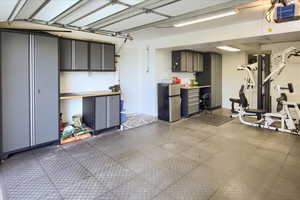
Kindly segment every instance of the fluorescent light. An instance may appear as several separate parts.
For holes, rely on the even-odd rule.
[[[228,16],[234,15],[238,13],[238,10],[234,10],[236,9],[232,10],[218,14],[210,16],[205,17],[198,19],[190,21],[177,24],[173,25],[176,27],[181,27],[194,24],[198,23],[212,20],[225,17]]]
[[[218,46],[217,48],[222,50],[234,52],[238,52],[242,50],[240,49],[228,46]]]

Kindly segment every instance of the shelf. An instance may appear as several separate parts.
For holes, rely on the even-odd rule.
[[[119,95],[122,93],[120,92],[103,91],[88,91],[90,92],[86,91],[88,92],[71,93],[61,93],[60,96],[60,100],[74,99],[87,97],[100,96],[104,96]]]
[[[182,89],[199,89],[208,88],[212,87],[209,85],[205,85],[207,86],[186,86],[188,87],[184,86],[180,88]]]

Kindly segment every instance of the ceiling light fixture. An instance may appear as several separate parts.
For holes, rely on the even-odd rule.
[[[240,52],[241,50],[241,49],[228,46],[219,46],[216,48],[223,50],[233,52]]]
[[[236,9],[231,9],[231,10],[224,12],[212,15],[211,15],[204,17],[194,20],[186,22],[175,24],[174,27],[181,27],[194,24],[198,23],[212,20],[222,18],[228,16],[236,15],[238,12],[238,10]]]

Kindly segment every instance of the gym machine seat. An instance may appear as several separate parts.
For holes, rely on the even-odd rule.
[[[240,99],[236,99],[232,98],[228,99],[232,102],[232,110],[234,110],[234,103],[239,103],[237,104],[242,105],[243,108],[245,108],[245,112],[250,113],[257,114],[258,116],[264,114],[268,112],[266,110],[254,109],[247,109],[249,105],[248,102],[248,101],[244,92],[244,85],[242,85],[240,91],[239,90],[239,95]]]

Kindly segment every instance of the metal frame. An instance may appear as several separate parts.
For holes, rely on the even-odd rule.
[[[60,14],[49,21],[48,24],[51,25],[61,20],[72,13],[73,12],[81,8],[86,5],[89,1],[90,0],[80,0],[73,5],[61,13]]]
[[[145,0],[142,2],[135,5],[131,5],[122,2],[118,0],[111,0],[106,4],[78,18],[67,24],[62,24],[58,22],[63,19],[79,9],[82,8],[90,2],[90,0],[80,0],[56,16],[52,19],[48,21],[38,20],[33,18],[52,0],[45,0],[39,8],[34,11],[28,19],[19,20],[15,20],[15,18],[22,10],[25,6],[30,0],[19,0],[15,6],[9,17],[7,20],[8,24],[13,21],[28,21],[33,23],[46,25],[64,28],[71,30],[81,31],[109,36],[130,39],[132,38],[127,34],[134,32],[144,29],[167,24],[174,23],[175,21],[186,20],[190,18],[199,17],[197,16],[201,15],[214,12],[234,7],[240,6],[244,4],[252,2],[252,0],[242,0],[238,1],[234,0],[191,12],[177,16],[172,16],[156,11],[156,9],[167,6],[183,0]],[[126,20],[130,18],[135,17],[145,13],[151,13],[167,18],[158,21],[117,32],[101,29],[103,28],[116,23]],[[112,4],[118,4],[123,5],[128,7],[128,8],[115,13],[102,19],[93,22],[85,26],[80,27],[71,25],[80,20],[85,18],[98,11]],[[23,2],[23,5],[20,4]]]
[[[103,27],[108,26],[106,23],[110,25],[117,23],[130,18],[133,17],[143,14],[147,12],[152,12],[159,15],[169,18],[171,18],[171,16],[160,13],[153,10],[155,9],[147,9],[147,7],[155,6],[155,4],[161,3],[168,0],[160,0],[162,1],[154,0],[148,0],[150,1],[145,1],[133,6],[117,1],[120,4],[124,5],[129,6],[129,8],[125,10],[116,13],[112,15],[94,22],[83,27],[84,30],[100,30],[99,26]],[[169,2],[162,5],[166,6],[172,4]],[[175,3],[183,0],[175,0],[171,3]],[[153,7],[156,9],[160,6],[156,6],[158,7]],[[132,15],[133,13],[133,16],[129,16],[127,15]],[[104,26],[105,23],[106,25]]]
[[[89,16],[100,10],[105,8],[113,4],[113,1],[111,1],[102,6],[98,8],[97,8],[90,12],[74,20],[67,24],[72,24],[82,19],[84,19],[84,18]]]
[[[208,7],[188,13],[177,16],[171,17],[171,18],[148,24],[125,30],[122,31],[122,33],[130,33],[135,32],[140,30],[149,28],[161,25],[164,25],[169,23],[173,23],[177,21],[185,20],[201,16],[202,15],[211,13],[227,9],[234,7],[240,6],[244,4],[252,2],[251,0],[242,0],[238,1],[232,0],[233,1],[223,3],[213,6]]]
[[[48,5],[48,3],[52,0],[45,0],[44,3],[41,4],[38,9],[33,12],[29,18],[29,19],[33,19],[44,7]]]

